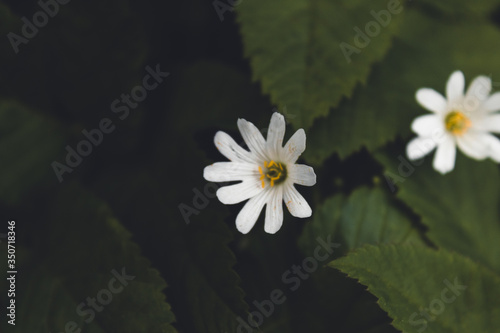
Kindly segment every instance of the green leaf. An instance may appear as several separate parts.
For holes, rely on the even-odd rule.
[[[500,189],[498,185],[500,180],[498,167],[491,161],[476,162],[458,153],[455,168],[452,172],[443,176],[432,168],[432,156],[425,158],[421,165],[413,165],[408,162],[402,164],[396,155],[403,156],[405,150],[401,147],[394,150],[382,152],[375,156],[387,169],[385,176],[390,188],[396,185],[400,188],[396,195],[421,217],[423,222],[429,229],[427,233],[428,238],[438,246],[447,248],[477,260],[495,270],[500,272],[500,247],[497,242],[500,237],[500,217],[498,207],[500,200]]]
[[[229,229],[222,221],[224,215],[211,208],[203,209],[185,220],[180,210],[181,202],[195,209],[192,203],[195,195],[190,184],[176,188],[161,186],[162,180],[152,172],[134,170],[117,172],[113,170],[95,185],[99,192],[109,200],[111,206],[118,216],[129,225],[135,226],[134,235],[147,239],[146,251],[154,253],[162,258],[161,269],[169,272],[167,280],[171,287],[168,291],[170,299],[176,311],[178,325],[188,332],[235,332],[238,326],[237,317],[246,317],[248,305],[243,301],[244,294],[239,285],[239,278],[232,268],[236,262],[234,255],[226,245],[233,239]],[[193,164],[182,165],[178,164],[178,168],[189,174]],[[136,221],[145,221],[145,226],[137,225]],[[176,190],[175,198],[168,193]],[[203,193],[203,186],[197,188]]]
[[[367,245],[328,265],[338,269],[367,286],[369,291],[379,298],[379,305],[394,319],[393,326],[406,332],[426,332],[430,333],[463,332],[494,332],[500,324],[500,277],[485,267],[461,255],[441,249],[437,251],[422,247],[411,247],[407,245],[383,245],[378,247]]]
[[[342,234],[348,248],[353,249],[366,244],[403,243],[422,244],[418,232],[412,225],[411,221],[394,205],[386,191],[379,188],[370,189],[366,188],[360,188],[352,193],[347,202],[343,208],[340,220],[340,226]]]
[[[303,156],[310,163],[318,165],[331,155],[337,152],[342,159],[364,147],[372,151],[398,136],[407,137],[411,134],[410,125],[414,118],[427,112],[415,101],[415,93],[419,88],[430,87],[443,94],[447,79],[452,72],[458,69],[463,71],[469,84],[476,75],[491,75],[494,82],[500,78],[500,64],[497,60],[496,54],[500,53],[500,44],[492,41],[500,40],[500,31],[492,24],[483,20],[465,19],[443,23],[443,19],[428,18],[416,10],[408,9],[405,14],[405,20],[401,27],[401,31],[395,39],[392,47],[382,63],[375,65],[366,85],[357,87],[352,99],[344,101],[324,119],[316,121],[308,133],[308,147]]]
[[[28,260],[19,260],[20,249],[18,246],[16,263],[18,272],[23,272],[16,275],[16,292],[15,299],[16,309],[15,327],[7,323],[8,318],[0,323],[3,332],[30,332],[37,333],[66,332],[66,324],[72,330],[80,329],[82,333],[101,333],[105,332],[96,319],[86,324],[85,318],[77,315],[76,310],[80,301],[73,298],[71,292],[64,286],[63,281],[52,274],[47,267],[46,262],[37,261],[32,254]],[[0,266],[3,272],[7,271],[6,261],[2,260]],[[8,290],[7,286],[2,279],[0,285],[2,291]],[[2,303],[2,307],[8,307],[7,303]],[[6,249],[1,255],[7,255]],[[6,296],[5,301],[8,301]]]
[[[311,253],[316,245],[316,237],[331,235],[341,243],[343,249],[350,250],[366,244],[405,243],[422,244],[418,231],[412,225],[411,221],[399,208],[395,206],[391,198],[386,191],[378,187],[371,189],[364,187],[355,190],[346,201],[341,194],[328,199],[315,213],[312,220],[307,225],[299,240],[300,245],[304,253]]]
[[[101,302],[101,311],[95,311],[96,317],[104,331],[117,332],[177,332],[171,324],[175,319],[162,291],[167,285],[157,270],[151,268],[150,262],[141,255],[139,247],[130,240],[131,234],[113,216],[105,203],[72,183],[61,190],[53,206],[48,244],[58,244],[50,248],[47,259],[47,264],[54,275],[58,276],[77,302],[87,302],[87,296],[99,300],[101,290],[112,290],[112,300],[107,304]],[[90,311],[87,304],[82,311]],[[116,277],[127,275],[121,281]],[[87,321],[90,315],[84,314]]]
[[[396,10],[392,7],[394,15],[388,11],[388,1],[377,0],[369,3],[359,0],[341,0],[337,1],[315,0],[274,1],[254,0],[243,3],[237,7],[239,21],[245,49],[245,56],[250,58],[254,79],[261,81],[263,93],[270,94],[272,102],[286,108],[295,116],[293,120],[295,127],[310,127],[314,119],[327,115],[331,107],[337,106],[343,96],[350,97],[356,84],[365,82],[373,63],[382,59],[390,46],[392,37],[398,30],[402,7],[399,2],[389,1],[390,4],[395,3]],[[378,24],[372,12],[379,13],[384,10],[388,14],[383,20],[385,27]],[[355,29],[360,29],[366,37],[356,37],[359,33]]]
[[[34,111],[19,103],[12,101],[0,101],[0,162],[0,172],[2,176],[0,182],[0,199],[10,204],[16,203],[28,192],[36,188],[57,184],[58,181],[51,164],[56,160],[64,149],[65,137],[62,127],[55,121]]]
[[[311,255],[318,244],[318,237],[325,239],[330,238],[335,242],[341,244],[340,248],[334,250],[330,260],[338,257],[350,249],[367,244],[406,242],[421,243],[416,230],[412,228],[410,221],[394,205],[389,195],[379,188],[370,189],[363,187],[356,190],[347,198],[342,195],[336,195],[327,199],[314,213],[312,220],[307,223],[302,234],[299,239],[299,246],[304,254]],[[340,327],[339,332],[391,332],[395,329],[388,328],[389,321],[386,315],[376,304],[373,296],[360,290],[359,286],[347,281],[335,271],[322,268],[312,276],[312,285],[304,293],[306,307],[302,309],[309,320],[317,325],[317,331],[325,331],[333,325]],[[307,329],[308,323],[302,329]]]
[[[331,260],[352,249],[360,247],[366,244],[385,244],[390,243],[423,244],[418,232],[409,219],[394,202],[390,195],[380,187],[371,188],[361,187],[352,192],[350,196],[346,198],[342,195],[336,195],[327,199],[314,213],[311,221],[309,221],[299,239],[299,245],[303,253],[311,255],[318,244],[317,237],[325,239],[329,237],[341,246],[331,256]],[[310,316],[314,317],[314,321],[328,328],[334,322],[344,328],[340,332],[388,332],[393,330],[388,327],[389,323],[386,316],[371,298],[352,285],[337,276],[337,272],[321,270],[313,276],[314,284],[308,294],[310,299],[308,307],[315,306]],[[332,311],[339,312],[336,316]]]
[[[342,209],[346,200],[343,195],[336,195],[326,199],[313,213],[312,218],[307,222],[299,239],[299,246],[303,253],[309,255],[313,252],[317,245],[317,237],[334,237],[338,235],[338,230],[343,210]]]
[[[387,333],[396,331],[390,324],[390,319],[384,311],[380,309],[374,296],[369,293],[360,285],[340,272],[326,267],[322,263],[317,271],[313,272],[303,286],[293,295],[296,300],[294,314],[292,318],[294,327],[296,332],[329,332],[335,326],[335,332],[344,333],[352,332],[361,333],[369,333],[382,332]]]

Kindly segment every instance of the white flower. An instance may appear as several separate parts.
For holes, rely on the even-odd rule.
[[[411,124],[411,129],[419,135],[407,144],[407,154],[410,160],[415,160],[423,157],[437,147],[433,163],[434,169],[444,174],[453,170],[455,164],[456,146],[466,155],[477,160],[481,160],[488,157],[500,163],[500,140],[490,133],[500,133],[500,114],[495,112],[500,111],[500,93],[496,93],[490,96],[491,86],[491,80],[484,76],[479,76],[472,81],[465,95],[464,90],[465,80],[462,71],[454,71],[448,80],[446,87],[446,99],[433,89],[425,88],[419,89],[416,94],[416,98],[419,104],[434,113],[417,117]]]
[[[209,181],[221,182],[234,181],[242,181],[239,183],[219,188],[217,192],[218,199],[225,204],[236,204],[245,200],[250,199],[244,206],[236,218],[236,227],[242,233],[246,234],[253,228],[265,204],[266,212],[264,230],[268,233],[274,234],[280,229],[283,221],[283,200],[293,216],[303,218],[311,216],[312,210],[300,193],[295,189],[294,184],[313,186],[316,182],[316,176],[312,167],[295,163],[305,149],[306,143],[306,137],[303,129],[299,129],[289,140],[283,148],[283,142],[285,131],[285,119],[280,113],[274,113],[271,118],[266,141],[258,129],[251,123],[243,119],[238,119],[237,124],[242,136],[250,151],[245,150],[240,146],[227,134],[220,131],[216,133],[214,140],[216,148],[232,162],[219,162],[206,167],[204,171],[204,178]]]

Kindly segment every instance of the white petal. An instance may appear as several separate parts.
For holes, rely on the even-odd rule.
[[[436,147],[437,143],[436,141],[428,137],[416,137],[408,143],[406,149],[407,155],[410,160],[416,160],[422,158],[430,152]]]
[[[493,159],[495,162],[500,163],[500,140],[495,136],[490,134],[486,134],[486,138],[485,136],[484,141],[487,145],[489,150],[489,157]]]
[[[495,115],[488,116],[484,121],[484,129],[489,132],[498,133],[500,133],[500,114],[493,114]]]
[[[306,200],[303,197],[295,188],[293,185],[290,184],[285,186],[284,193],[284,198],[285,204],[291,214],[296,217],[303,218],[309,217],[312,215],[312,211]]]
[[[304,129],[298,129],[288,141],[283,149],[282,153],[284,160],[290,164],[295,163],[300,155],[302,154],[306,147],[306,137]]]
[[[442,132],[444,129],[444,124],[440,116],[433,114],[430,114],[421,116],[415,118],[411,125],[412,130],[420,136],[427,137],[431,136],[438,131]]]
[[[269,190],[274,193],[272,193],[270,199],[267,204],[266,209],[265,223],[264,228],[265,232],[272,234],[276,233],[281,227],[283,222],[283,186],[277,186]]]
[[[214,138],[214,142],[218,150],[227,158],[232,161],[239,162],[243,162],[252,163],[256,162],[256,160],[251,153],[247,151],[237,144],[227,133],[220,131],[216,133]]]
[[[239,231],[244,234],[248,233],[252,229],[256,222],[265,204],[268,202],[271,191],[268,189],[266,189],[248,201],[239,213],[236,219],[236,226]]]
[[[487,143],[485,140],[486,133],[475,133],[470,131],[460,136],[456,137],[457,144],[460,150],[466,155],[477,160],[485,159],[488,155],[489,151]]]
[[[236,181],[240,180],[253,179],[259,175],[258,167],[254,164],[247,163],[241,162],[218,162],[205,167],[203,176],[206,180],[216,182]]]
[[[284,137],[286,126],[285,120],[284,116],[276,112],[272,116],[268,130],[267,139],[266,146],[267,144],[267,151],[273,155],[273,159],[278,159],[279,161],[281,157],[280,155],[282,150]]]
[[[469,87],[460,107],[462,112],[463,112],[469,117],[477,115],[478,111],[481,111],[481,106],[487,99],[491,90],[491,81],[488,77],[480,76],[475,78]]]
[[[243,201],[253,197],[264,191],[258,178],[254,179],[249,179],[237,184],[233,185],[225,186],[218,189],[216,193],[218,198],[222,203],[227,204],[235,204]]]
[[[316,175],[312,167],[306,165],[298,164],[293,164],[288,166],[288,176],[292,182],[301,185],[308,186],[312,186],[316,184]]]
[[[465,81],[463,73],[460,71],[456,71],[454,72],[453,72],[448,80],[446,87],[446,91],[447,99],[451,102],[460,98],[463,97],[464,91]]]
[[[427,110],[432,111],[438,113],[442,113],[446,111],[447,106],[447,102],[445,98],[440,94],[434,90],[429,88],[421,88],[416,93],[416,98],[420,105],[427,109]]]
[[[486,100],[490,94],[491,88],[491,79],[485,76],[478,76],[473,80],[468,89],[465,98],[466,100],[471,99],[476,99],[482,101]]]
[[[456,150],[455,144],[454,140],[452,136],[446,136],[444,140],[438,145],[436,153],[433,162],[434,169],[438,171],[443,174],[447,173],[453,170],[455,164]]]
[[[482,105],[483,109],[488,112],[495,112],[500,110],[500,92],[499,92],[492,94]]]
[[[237,124],[243,138],[245,142],[251,151],[255,153],[261,160],[268,160],[269,158],[266,152],[266,142],[260,131],[250,122],[249,122],[244,119],[238,119]]]

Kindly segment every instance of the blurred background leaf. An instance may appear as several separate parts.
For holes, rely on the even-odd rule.
[[[17,322],[21,322],[20,328],[42,332],[67,330],[67,323],[73,321],[86,332],[177,332],[171,324],[176,320],[163,293],[166,283],[160,276],[158,271],[150,267],[150,262],[141,255],[138,245],[130,240],[131,235],[113,216],[106,204],[75,183],[67,183],[54,200],[50,210],[48,227],[39,234],[38,246],[32,249],[28,260],[17,262],[19,274],[15,289],[18,293],[17,306]],[[95,307],[88,299],[98,299]],[[115,290],[110,289],[111,279],[117,280],[112,285]],[[30,320],[23,320],[23,315],[27,316]],[[2,254],[6,256],[6,246]],[[122,282],[117,276],[124,278]]]
[[[108,199],[112,208],[123,221],[130,226],[137,238],[144,242],[144,251],[149,255],[161,258],[160,267],[166,276],[168,283],[177,286],[167,291],[183,330],[192,332],[219,331],[235,331],[238,323],[236,317],[245,315],[247,306],[243,300],[244,292],[238,287],[239,277],[231,268],[235,263],[235,257],[226,246],[232,237],[227,227],[221,223],[223,214],[212,209],[203,209],[203,219],[192,220],[187,225],[171,192],[166,192],[158,184],[158,179],[149,173],[132,170],[119,172],[115,170],[94,185],[101,194]],[[144,221],[137,225],[137,220]]]
[[[123,283],[123,291],[113,296],[116,301],[110,303],[102,313],[97,314],[97,319],[108,331],[135,332],[176,332],[171,325],[175,318],[162,292],[167,286],[157,270],[150,268],[150,261],[140,255],[140,248],[134,243],[130,241],[131,235],[113,216],[106,204],[89,193],[79,189],[77,185],[70,183],[60,193],[55,201],[51,220],[53,225],[48,236],[49,243],[58,243],[58,247],[49,248],[48,264],[58,263],[50,268],[61,277],[76,299],[83,299],[88,296],[96,294],[100,290],[107,287],[111,278],[117,274],[111,271],[134,276],[133,280]],[[85,274],[73,268],[75,262],[85,268]]]
[[[18,276],[16,283],[17,287],[16,298],[16,326],[9,326],[6,320],[1,322],[0,326],[5,333],[14,328],[19,331],[34,332],[42,332],[65,331],[67,324],[70,330],[79,329],[84,333],[102,333],[106,332],[100,325],[98,321],[93,321],[87,324],[82,317],[77,316],[75,311],[79,304],[72,296],[71,292],[65,287],[61,280],[53,275],[44,265],[32,258],[25,258],[22,263],[18,262],[23,270],[24,274]],[[7,262],[3,260],[1,266],[3,271],[7,271]],[[3,279],[0,285],[3,290],[8,290],[5,286],[7,280]],[[2,305],[8,306],[2,302]]]
[[[0,200],[10,204],[20,204],[21,199],[29,192],[41,187],[53,187],[57,180],[52,167],[52,162],[56,161],[62,154],[68,136],[60,123],[49,117],[32,110],[18,102],[10,100],[0,100],[0,161],[0,174],[4,175],[0,179]]]

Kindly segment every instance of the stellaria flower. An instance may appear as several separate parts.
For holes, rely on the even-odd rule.
[[[477,160],[482,160],[488,157],[500,163],[500,140],[490,133],[500,133],[500,108],[500,93],[496,93],[490,96],[491,86],[491,79],[485,76],[479,76],[473,80],[464,96],[465,79],[462,71],[456,71],[451,74],[446,85],[446,98],[434,90],[427,88],[419,89],[416,94],[416,98],[419,104],[434,113],[417,117],[411,124],[412,130],[419,135],[407,144],[407,154],[410,160],[416,160],[426,155],[437,147],[433,163],[434,169],[444,174],[453,170],[455,164],[456,146],[466,155]]]
[[[285,119],[280,113],[274,113],[271,118],[266,141],[258,129],[251,123],[243,119],[238,119],[237,124],[242,136],[250,151],[245,150],[240,146],[227,134],[221,131],[217,132],[214,139],[215,144],[218,149],[231,162],[218,162],[206,167],[204,171],[204,178],[209,181],[221,182],[236,181],[242,181],[236,184],[222,187],[217,191],[217,196],[223,204],[235,204],[249,199],[236,218],[236,226],[239,231],[246,234],[253,228],[264,206],[266,205],[265,223],[264,230],[268,233],[274,234],[280,229],[283,221],[283,212],[282,201],[284,201],[292,216],[303,218],[311,216],[312,210],[306,201],[293,185],[296,184],[310,186],[316,184],[316,176],[312,167],[295,163],[305,149],[306,143],[306,136],[303,129],[297,130],[283,148],[283,142],[285,131]]]

